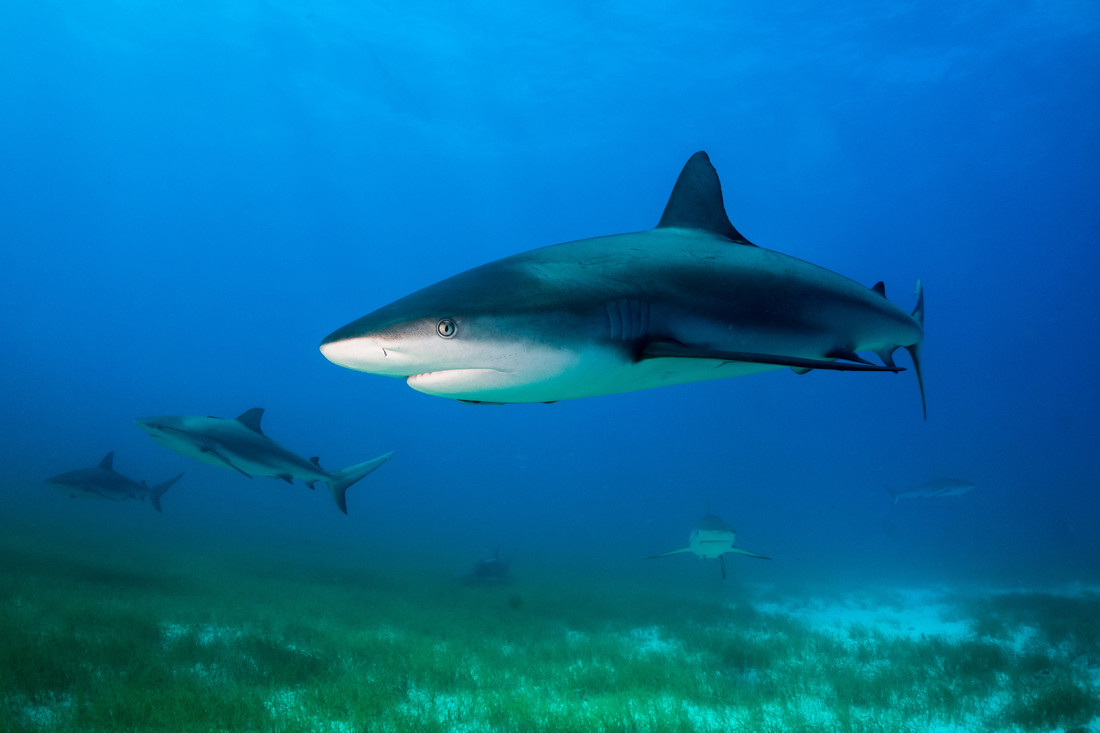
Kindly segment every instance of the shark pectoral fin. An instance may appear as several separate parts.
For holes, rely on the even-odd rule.
[[[771,560],[772,558],[737,547],[731,547],[730,552],[756,558],[761,559]]]
[[[226,467],[232,470],[235,470],[248,478],[252,478],[252,476],[234,464],[227,458],[214,449],[210,448],[203,448],[202,452],[209,454],[217,459]]]
[[[646,557],[645,559],[653,559],[677,554],[688,553],[694,552],[689,548],[684,548]]]
[[[715,350],[692,347],[669,341],[653,341],[642,347],[637,360],[656,358],[683,358],[706,359],[728,362],[739,362],[756,363],[790,367],[803,370],[819,369],[843,371],[861,371],[896,372],[905,370],[895,365],[877,365],[868,363],[861,359],[856,363],[823,359],[814,359],[784,355]],[[846,354],[844,358],[852,358]]]

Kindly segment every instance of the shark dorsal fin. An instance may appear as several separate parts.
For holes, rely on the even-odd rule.
[[[674,187],[657,228],[681,228],[707,231],[727,238],[736,243],[751,245],[730,223],[724,207],[720,183],[717,173],[705,152],[699,150],[688,160],[681,172]]]
[[[112,471],[114,451],[111,451],[104,457],[99,465],[99,467],[105,470]]]
[[[883,281],[878,281],[871,289],[880,295],[885,298],[886,294],[885,286]]]
[[[261,428],[261,420],[264,413],[264,408],[257,407],[247,410],[235,419],[246,427],[261,435],[264,434]]]

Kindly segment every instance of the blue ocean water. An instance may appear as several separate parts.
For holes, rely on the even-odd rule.
[[[776,559],[731,563],[738,578],[1003,583],[1095,582],[1100,574],[1096,364],[1100,361],[1094,299],[1100,158],[1100,10],[1086,2],[820,4],[638,3],[298,3],[201,1],[172,6],[116,2],[19,2],[6,7],[0,30],[0,178],[4,363],[2,424],[3,522],[42,537],[150,532],[180,543],[182,553],[231,538],[259,546],[305,544],[365,558],[415,558],[448,572],[463,572],[488,546],[516,554],[514,571],[551,566],[659,583],[684,574],[719,583],[714,566],[684,556],[646,564],[644,556],[678,547],[707,507],[737,527],[739,543]],[[419,394],[397,380],[337,368],[317,352],[330,331],[411,291],[478,264],[544,244],[653,227],[683,163],[696,150],[707,150],[721,177],[730,219],[750,240],[870,284],[884,279],[890,299],[909,311],[917,278],[926,286],[925,422],[914,375],[781,372],[554,404],[480,408]],[[194,463],[153,443],[132,421],[156,413],[233,416],[262,405],[267,434],[291,449],[337,468],[395,449],[396,458],[350,490],[346,517],[320,492]],[[46,476],[95,464],[110,450],[119,472],[153,483],[185,471],[157,516],[146,504],[75,501],[41,484]],[[885,486],[910,487],[940,476],[966,478],[977,486],[969,495],[893,503]]]

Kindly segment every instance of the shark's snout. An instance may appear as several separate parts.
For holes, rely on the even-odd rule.
[[[416,371],[411,366],[409,358],[396,348],[386,346],[377,339],[369,337],[335,338],[335,334],[322,342],[319,349],[325,358],[337,365],[360,371],[393,376],[408,376]]]

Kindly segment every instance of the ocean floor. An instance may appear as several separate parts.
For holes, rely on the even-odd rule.
[[[504,586],[469,587],[442,573],[415,576],[406,568],[360,566],[343,556],[210,551],[185,558],[176,549],[93,552],[77,543],[46,546],[31,536],[4,536],[0,546],[0,731],[517,731],[1100,731],[1100,590],[1089,587],[1030,589],[777,587],[714,582],[704,589],[632,580],[533,571]]]

